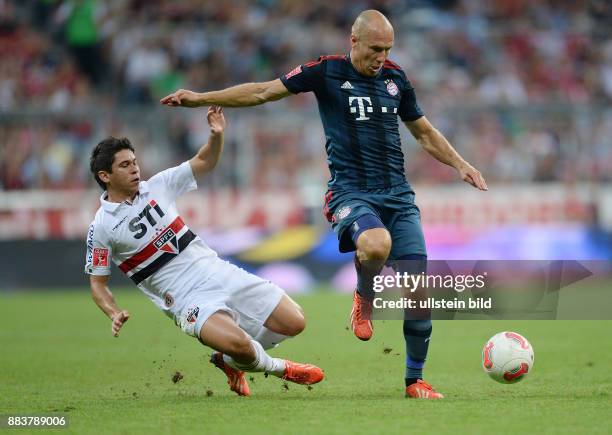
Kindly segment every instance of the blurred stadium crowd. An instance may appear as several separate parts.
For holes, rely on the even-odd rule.
[[[216,89],[243,82],[270,80],[321,54],[348,53],[350,25],[360,10],[374,7],[385,13],[396,27],[395,46],[390,57],[402,66],[414,85],[423,110],[469,161],[481,169],[489,182],[562,181],[608,182],[612,180],[612,9],[611,1],[551,0],[378,0],[311,0],[306,2],[286,0],[177,1],[167,0],[0,0],[0,190],[93,187],[87,168],[89,149],[107,134],[126,135],[140,148],[144,175],[189,157],[207,134],[201,112],[159,107],[157,99],[180,87],[198,90]],[[327,177],[323,147],[324,141],[312,95],[303,95],[254,109],[230,110],[226,157],[212,185],[280,187],[312,182],[321,186]],[[455,174],[418,149],[406,132],[407,175],[412,183],[444,183],[456,181]]]

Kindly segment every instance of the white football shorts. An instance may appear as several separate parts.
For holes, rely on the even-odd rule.
[[[181,297],[185,302],[174,314],[175,323],[188,335],[198,338],[201,328],[211,315],[220,310],[229,313],[240,327],[252,337],[256,335],[280,301],[285,292],[278,286],[215,256],[210,266],[213,274],[201,284]]]

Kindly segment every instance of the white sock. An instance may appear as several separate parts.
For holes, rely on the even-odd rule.
[[[277,347],[281,342],[289,337],[272,331],[264,326],[262,326],[260,330],[254,338],[258,342],[262,345],[263,349],[267,350],[273,348]]]
[[[252,363],[244,364],[239,363],[229,356],[224,354],[223,357],[225,363],[235,369],[247,372],[265,372],[281,378],[285,370],[285,360],[278,358],[274,358],[267,354],[260,343],[254,340],[251,340],[251,344],[256,354],[256,358]]]

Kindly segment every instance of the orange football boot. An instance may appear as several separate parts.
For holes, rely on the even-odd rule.
[[[224,372],[228,380],[227,382],[231,390],[238,394],[240,396],[250,396],[250,389],[244,375],[244,372],[235,369],[226,364],[223,359],[223,354],[219,352],[214,352],[211,356],[211,363]]]
[[[366,341],[372,337],[373,331],[373,326],[371,320],[372,302],[362,297],[355,289],[352,309],[350,317],[351,327],[355,336],[361,340]]]
[[[441,399],[445,397],[442,394],[435,391],[431,385],[424,381],[418,378],[417,382],[410,385],[406,387],[406,391],[405,396],[410,398],[425,399]]]
[[[298,384],[309,385],[318,383],[324,379],[324,371],[315,365],[298,363],[287,360],[285,360],[285,370],[281,379],[293,382]]]

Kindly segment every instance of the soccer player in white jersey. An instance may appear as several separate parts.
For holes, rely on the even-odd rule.
[[[142,181],[134,149],[128,139],[108,138],[99,143],[92,152],[90,166],[95,179],[104,191],[100,199],[101,204],[88,231],[85,273],[89,274],[93,300],[112,322],[112,335],[117,336],[130,315],[119,307],[108,287],[111,260],[167,315],[185,332],[215,350],[210,361],[226,374],[231,390],[244,397],[251,394],[243,372],[263,372],[300,384],[315,384],[324,378],[323,370],[313,365],[297,363],[269,356],[265,350],[274,347],[284,339],[298,334],[306,327],[302,310],[282,289],[223,260],[188,228],[178,213],[175,202],[178,196],[197,188],[196,178],[211,171],[219,160],[223,147],[223,135],[226,124],[221,107],[210,107],[206,116],[211,132],[208,141],[192,159],[155,175],[147,181]]]

